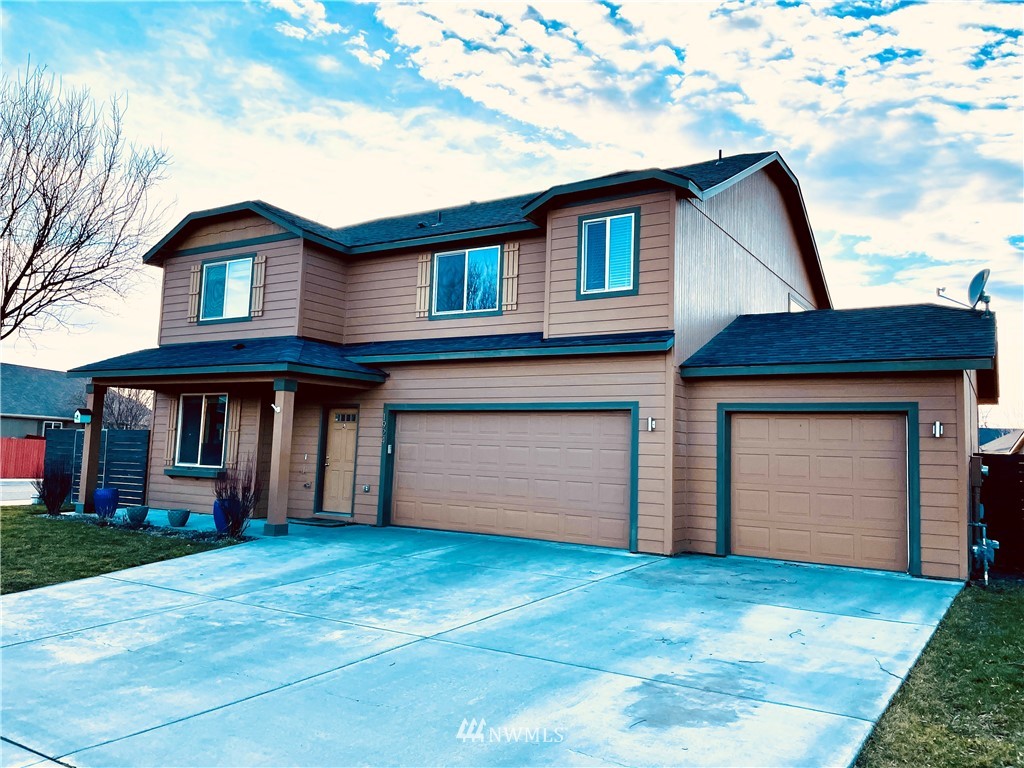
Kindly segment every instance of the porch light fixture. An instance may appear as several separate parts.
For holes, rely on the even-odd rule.
[[[270,407],[272,408],[275,413],[280,413],[282,408],[275,403],[269,403]]]
[[[652,417],[647,417],[647,432],[654,432],[656,428],[656,420]]]
[[[944,425],[940,421],[936,420],[932,425],[932,433],[933,437],[938,438],[943,436],[944,430]]]

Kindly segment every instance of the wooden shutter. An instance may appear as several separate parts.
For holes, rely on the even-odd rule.
[[[165,466],[173,466],[175,463],[177,443],[179,397],[173,396],[168,399],[168,420],[165,449],[165,458],[164,462]]]
[[[504,243],[504,263],[502,289],[502,311],[508,311],[517,310],[518,296],[519,254],[520,246],[518,242]]]
[[[200,300],[201,276],[201,265],[198,264],[191,266],[188,308],[188,323],[195,323],[198,321]]]
[[[227,442],[225,454],[225,466],[229,468],[237,468],[239,448],[239,438],[241,422],[241,399],[229,396],[227,414]]]
[[[429,313],[430,299],[431,265],[431,253],[423,253],[418,256],[416,299],[416,317],[428,317]]]
[[[266,254],[258,254],[253,261],[250,313],[250,317],[262,317],[264,310],[264,306],[266,275]]]

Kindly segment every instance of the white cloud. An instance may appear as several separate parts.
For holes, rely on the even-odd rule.
[[[294,20],[299,22],[299,26],[283,22],[274,25],[276,30],[287,36],[300,39],[312,39],[329,35],[348,32],[347,28],[338,23],[327,21],[325,4],[313,0],[265,0],[268,6],[286,13]]]
[[[346,41],[347,51],[362,63],[375,69],[379,69],[385,61],[389,59],[390,55],[381,48],[371,52],[368,44],[365,38],[365,33],[361,31],[357,34]]]

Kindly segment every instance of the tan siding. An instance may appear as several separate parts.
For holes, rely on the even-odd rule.
[[[258,214],[250,213],[235,214],[229,218],[192,225],[187,238],[178,244],[178,249],[184,249],[209,246],[231,241],[244,240],[282,234],[286,230]]]
[[[302,398],[301,393],[294,414],[292,451],[289,481],[289,517],[308,517],[313,515],[316,484],[316,475],[319,468],[318,451],[322,408],[319,402],[311,402]]]
[[[688,464],[685,474],[685,523],[691,551],[714,553],[716,534],[716,472],[717,406],[718,402],[919,402],[920,489],[921,497],[922,570],[925,576],[966,578],[966,487],[962,480],[966,459],[960,438],[966,419],[963,407],[961,373],[890,377],[823,377],[740,379],[687,382],[687,440]],[[931,423],[939,419],[946,427],[944,439],[931,437]],[[955,488],[949,484],[950,477],[957,479]]]
[[[423,248],[393,255],[356,257],[348,263],[345,332],[345,343],[358,343],[399,339],[430,338],[507,333],[539,332],[543,329],[545,244],[543,238],[519,238],[520,247],[517,309],[504,312],[498,316],[433,320],[416,316],[417,259]],[[504,239],[487,244],[502,245]]]
[[[503,361],[478,361],[466,363],[397,365],[390,367],[391,378],[382,386],[366,393],[360,398],[360,428],[356,475],[356,486],[371,485],[371,494],[356,493],[355,514],[357,522],[374,523],[377,517],[381,447],[381,424],[384,403],[533,403],[600,401],[639,401],[641,425],[650,415],[659,421],[656,432],[640,431],[639,476],[640,480],[639,527],[639,550],[646,552],[667,554],[666,540],[671,523],[665,481],[672,430],[667,426],[666,355],[647,355],[581,359]]]
[[[299,335],[337,343],[345,342],[346,295],[346,274],[349,266],[337,255],[310,243],[306,243],[303,256],[304,276]]]
[[[813,291],[793,227],[779,189],[763,170],[704,202],[683,199],[678,203],[677,236],[679,243],[675,286],[676,306],[676,360],[680,363],[696,351],[740,314],[788,311],[790,293],[795,293],[814,307]]]
[[[672,266],[674,193],[662,192],[596,204],[553,210],[548,217],[548,236],[550,244],[549,290],[546,331],[549,337],[653,330],[667,330],[672,328],[672,299],[673,273]],[[639,293],[634,296],[577,300],[578,220],[581,215],[617,210],[640,206],[640,256]]]
[[[297,327],[299,275],[301,260],[301,240],[295,239],[247,248],[234,248],[208,253],[186,256],[171,256],[164,264],[162,314],[159,344],[287,335],[295,335]],[[220,258],[253,253],[266,254],[266,284],[263,316],[235,322],[204,325],[187,322],[189,281],[191,266],[212,258]],[[190,238],[181,245],[186,248],[193,246]]]

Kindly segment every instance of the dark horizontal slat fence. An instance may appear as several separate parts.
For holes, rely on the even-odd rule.
[[[149,430],[115,430],[103,429],[101,434],[98,487],[118,488],[119,504],[144,504],[146,493],[146,471],[148,462]],[[77,500],[80,484],[82,452],[84,437],[84,430],[51,431],[47,436],[46,461],[71,459],[73,468],[72,497]]]

